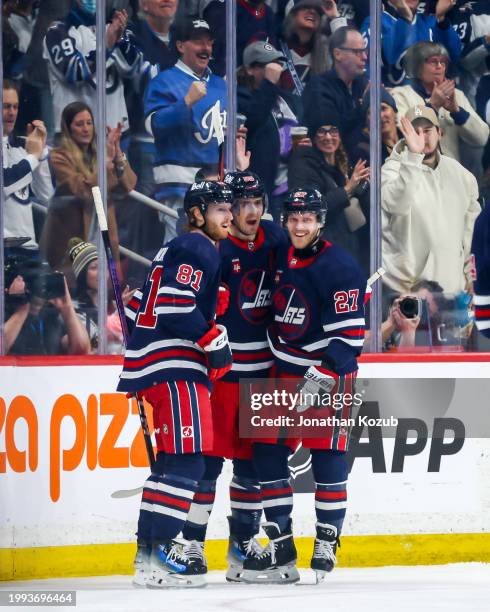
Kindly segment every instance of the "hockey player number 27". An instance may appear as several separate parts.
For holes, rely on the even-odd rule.
[[[335,308],[336,314],[341,314],[358,310],[358,305],[359,289],[353,289],[348,291],[339,291],[334,294]]]
[[[155,266],[151,273],[149,280],[151,284],[150,290],[148,294],[147,302],[144,311],[140,311],[138,315],[136,324],[140,327],[148,328],[152,329],[155,328],[157,321],[157,317],[154,312],[154,307],[161,278],[163,271],[163,266]]]

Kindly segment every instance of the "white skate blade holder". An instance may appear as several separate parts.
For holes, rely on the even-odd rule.
[[[298,582],[300,579],[299,573],[295,565],[290,565],[288,566],[281,566],[273,569],[260,571],[258,570],[244,570],[242,576],[242,581],[247,583],[258,584],[285,584]]]
[[[207,586],[207,583],[205,575],[180,575],[163,571],[156,571],[154,570],[146,582],[146,587],[150,589],[181,588],[203,588]]]
[[[230,565],[227,570],[225,578],[227,582],[238,583],[242,583],[244,582],[243,578],[243,574],[244,570],[242,565],[234,564],[236,565]]]

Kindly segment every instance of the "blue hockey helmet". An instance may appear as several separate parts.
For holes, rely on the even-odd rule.
[[[315,188],[298,187],[289,191],[286,196],[283,202],[283,210],[281,216],[281,221],[284,226],[287,222],[289,213],[300,213],[309,212],[316,213],[318,220],[322,227],[325,225],[327,209],[326,201],[319,190]]]

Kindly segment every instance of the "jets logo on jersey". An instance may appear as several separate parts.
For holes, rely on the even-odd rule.
[[[279,334],[287,340],[293,340],[299,338],[309,326],[309,309],[306,301],[300,292],[291,285],[285,285],[274,293],[274,320],[278,326]]]
[[[182,427],[182,437],[187,438],[191,438],[193,435],[193,427],[191,426],[186,426]]]
[[[199,143],[206,144],[210,142],[213,137],[219,139],[220,133],[226,126],[226,111],[219,113],[219,119],[217,117],[214,121],[215,111],[213,111],[214,105],[203,114],[200,124],[201,130],[194,132],[194,136]],[[220,120],[221,126],[216,125],[217,120]]]
[[[269,276],[264,270],[254,269],[247,272],[243,277],[239,287],[238,298],[239,309],[242,315],[249,323],[257,325],[264,323],[268,315],[269,309],[271,302],[271,288],[269,282]]]

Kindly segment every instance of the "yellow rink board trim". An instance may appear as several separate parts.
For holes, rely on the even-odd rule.
[[[472,533],[468,534],[437,534],[370,536],[343,536],[338,556],[340,567],[369,567],[395,565],[422,565],[467,562],[490,562],[490,533]],[[65,577],[132,574],[132,566],[135,550],[135,543],[128,543],[6,549],[0,549],[0,580],[20,580]],[[224,539],[206,542],[206,555],[210,570],[225,569],[227,543]],[[314,538],[295,538],[298,555],[298,567],[309,567]]]

